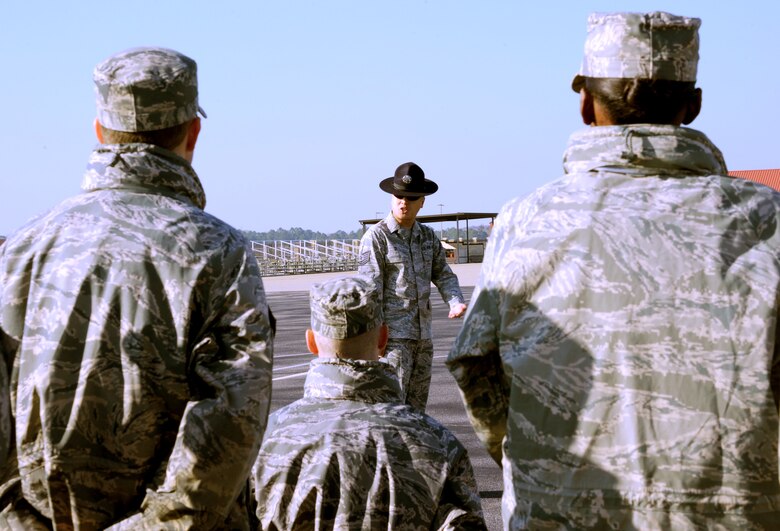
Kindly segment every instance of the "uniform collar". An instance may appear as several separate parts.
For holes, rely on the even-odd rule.
[[[99,145],[92,153],[82,183],[82,189],[87,192],[114,189],[134,189],[176,197],[190,202],[201,209],[205,207],[205,193],[198,177],[190,163],[171,151],[149,144],[133,143],[129,144]]]
[[[686,176],[726,174],[727,168],[720,150],[702,133],[693,129],[669,125],[640,124],[621,126],[597,126],[578,131],[571,136],[564,157],[564,169],[566,173],[577,173],[607,171],[627,174],[665,176]]]
[[[402,229],[402,228],[398,222],[394,217],[391,212],[384,220],[390,232],[395,233]],[[418,234],[419,230],[418,226],[419,224],[416,220],[410,229],[408,229],[412,235]]]
[[[304,398],[355,400],[372,403],[389,402],[401,402],[401,389],[392,367],[381,361],[347,360],[346,359],[318,358],[311,363],[304,387]]]

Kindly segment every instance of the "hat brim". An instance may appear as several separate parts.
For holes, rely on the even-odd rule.
[[[434,182],[424,178],[424,191],[416,191],[402,190],[395,187],[394,184],[395,177],[388,177],[380,182],[379,187],[384,191],[390,194],[396,195],[395,194],[413,197],[421,197],[433,194],[438,190],[438,185]]]
[[[577,74],[572,80],[571,87],[574,92],[579,93],[584,86],[585,82],[585,76]]]

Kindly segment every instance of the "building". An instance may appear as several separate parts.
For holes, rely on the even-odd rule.
[[[729,172],[730,176],[747,179],[770,187],[780,192],[780,169],[765,169],[763,170],[738,170]]]

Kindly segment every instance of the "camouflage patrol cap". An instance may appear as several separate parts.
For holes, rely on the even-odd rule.
[[[97,103],[97,116],[101,125],[112,130],[130,132],[154,131],[182,124],[196,117],[198,112],[206,118],[205,112],[198,105],[197,69],[195,61],[177,51],[156,47],[142,47],[128,50],[115,54],[97,65],[93,73]]]
[[[645,13],[592,13],[588,19],[588,35],[585,43],[584,56],[580,70],[572,82],[572,89],[577,93],[582,87],[585,77],[602,78],[624,78],[657,79],[692,82],[696,80],[699,44],[698,29],[701,23],[701,19],[678,16],[664,12]]]
[[[344,339],[358,336],[375,328],[382,323],[382,311],[378,294],[371,280],[360,276],[351,276],[330,280],[320,284],[313,285],[310,290],[311,329],[321,335],[333,339]]]

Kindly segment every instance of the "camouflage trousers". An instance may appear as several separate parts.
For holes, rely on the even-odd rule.
[[[401,385],[404,402],[424,413],[427,403],[430,384],[433,353],[433,345],[430,339],[413,340],[409,339],[389,339],[385,355],[389,364],[394,367]]]

